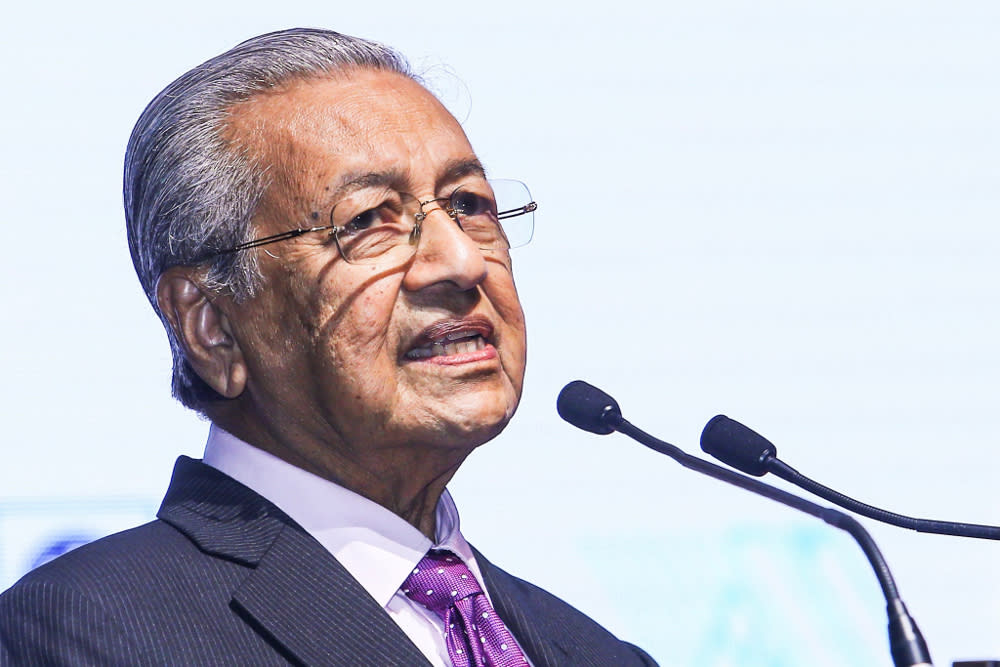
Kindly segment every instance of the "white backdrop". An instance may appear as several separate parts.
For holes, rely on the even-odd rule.
[[[520,413],[505,434],[472,456],[452,485],[468,536],[497,563],[577,603],[622,637],[647,647],[663,665],[889,665],[883,606],[874,577],[853,541],[824,525],[695,475],[619,436],[596,437],[574,430],[555,416],[554,398],[565,381],[584,378],[616,395],[630,420],[694,453],[704,421],[722,411],[771,437],[783,458],[807,474],[874,504],[919,516],[1000,524],[996,485],[1000,309],[1000,215],[1000,6],[992,2],[734,1],[590,4],[403,2],[341,4],[308,0],[221,2],[179,0],[171,3],[52,3],[6,11],[2,56],[2,344],[3,464],[0,468],[0,584],[7,585],[54,540],[83,538],[151,517],[178,453],[199,456],[207,426],[171,401],[166,339],[140,291],[128,258],[120,200],[121,161],[131,126],[151,96],[183,71],[254,34],[296,25],[323,26],[388,42],[407,54],[459,116],[492,175],[524,179],[540,204],[536,238],[514,258],[529,327],[529,374]],[[1000,544],[912,533],[869,523],[940,666],[961,658],[1000,658]],[[519,478],[518,495],[498,501],[497,471]],[[497,526],[524,526],[512,535]]]

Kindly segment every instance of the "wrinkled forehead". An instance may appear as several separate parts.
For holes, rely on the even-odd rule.
[[[339,174],[392,169],[401,172],[432,170],[436,161],[474,158],[474,154],[459,123],[436,98],[419,83],[399,73],[379,70],[355,69],[327,77],[300,79],[237,104],[231,109],[227,140],[233,148],[256,159],[266,172],[269,186],[263,204],[310,209],[330,203],[321,201],[324,192],[331,192]]]

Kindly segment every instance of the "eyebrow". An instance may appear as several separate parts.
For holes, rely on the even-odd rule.
[[[399,182],[402,178],[402,174],[396,169],[379,172],[353,172],[346,174],[341,178],[339,183],[334,189],[329,198],[334,202],[341,201],[348,193],[371,187],[391,187]]]
[[[345,174],[333,191],[329,198],[335,203],[343,199],[347,194],[359,190],[372,187],[398,187],[406,178],[399,169],[390,169],[379,172],[364,172],[358,171]],[[476,158],[455,159],[446,163],[437,180],[437,184],[453,182],[467,176],[473,175],[485,178],[485,170],[481,162]]]
[[[480,161],[476,158],[468,158],[449,161],[446,165],[439,182],[449,182],[454,181],[466,176],[473,175],[486,177],[485,170]]]

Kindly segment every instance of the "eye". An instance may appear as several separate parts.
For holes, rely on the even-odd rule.
[[[382,207],[373,209],[369,209],[354,217],[343,226],[344,233],[349,234],[353,234],[367,230],[374,226],[376,226],[385,222],[382,212]]]
[[[457,214],[464,217],[481,215],[494,213],[495,209],[495,205],[491,197],[485,196],[470,190],[460,189],[451,195],[451,206]]]
[[[358,193],[336,205],[331,213],[331,223],[338,228],[340,234],[347,236],[365,233],[386,225],[396,224],[400,221],[402,214],[402,206],[399,195],[390,191],[370,192],[365,191]]]

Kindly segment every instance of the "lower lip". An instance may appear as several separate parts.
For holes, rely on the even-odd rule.
[[[424,358],[416,361],[424,363],[429,363],[448,366],[468,364],[482,361],[486,361],[494,359],[498,356],[496,348],[492,345],[488,343],[482,349],[467,353],[451,355],[443,355]]]

